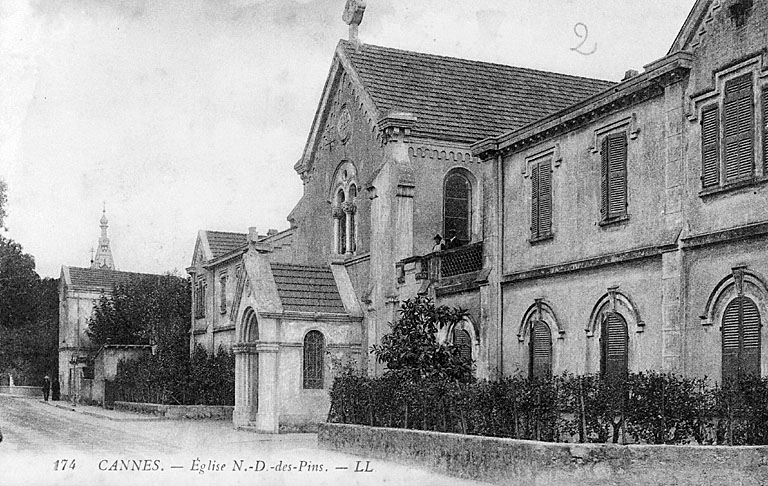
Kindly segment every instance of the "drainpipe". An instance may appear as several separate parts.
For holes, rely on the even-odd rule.
[[[504,353],[504,349],[503,340],[504,336],[503,329],[503,291],[501,283],[503,270],[504,240],[504,191],[505,187],[503,165],[503,158],[500,150],[496,155],[496,163],[497,179],[499,186],[497,193],[498,198],[497,205],[497,249],[496,268],[498,296],[497,301],[498,335],[498,361],[499,369],[497,374],[499,378],[503,377]]]

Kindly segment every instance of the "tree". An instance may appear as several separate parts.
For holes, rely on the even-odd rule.
[[[175,354],[187,352],[187,332],[190,315],[190,289],[187,280],[171,275],[156,276],[152,275],[144,275],[133,278],[127,282],[116,285],[111,295],[102,294],[94,309],[87,332],[93,346],[97,349],[106,344],[153,344],[164,352],[171,352]]]
[[[438,331],[446,326],[450,329],[461,322],[466,315],[466,310],[459,308],[450,308],[446,306],[436,307],[430,298],[419,296],[403,303],[399,312],[400,316],[394,323],[390,323],[391,331],[382,338],[380,345],[373,345],[372,350],[379,362],[386,363],[389,370],[408,370],[422,378],[426,377],[441,376],[455,379],[466,380],[470,378],[472,373],[472,362],[462,357],[459,349],[451,343],[438,343],[437,338]]]
[[[21,245],[0,235],[0,327],[10,328],[23,326],[33,322],[36,316],[37,304],[37,290],[39,282],[39,277],[35,271],[34,257],[23,252]]]

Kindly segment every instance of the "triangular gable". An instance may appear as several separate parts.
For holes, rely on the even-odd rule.
[[[346,74],[351,82],[352,87],[370,118],[374,128],[380,114],[370,95],[367,93],[344,48],[342,42],[337,45],[331,67],[323,89],[322,95],[314,116],[307,142],[301,159],[295,164],[294,169],[301,175],[311,171],[313,163],[313,156],[322,136],[340,80]]]
[[[704,32],[701,32],[703,25],[710,16],[713,10],[721,7],[722,0],[697,0],[667,54],[672,54],[676,52],[688,50],[691,43]]]
[[[203,230],[199,230],[192,258],[191,266],[195,266],[213,258],[207,239],[207,232]]]

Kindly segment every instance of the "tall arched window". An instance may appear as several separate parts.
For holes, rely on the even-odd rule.
[[[315,330],[308,332],[304,339],[303,352],[303,389],[323,389],[324,362],[325,346],[324,338],[321,332]]]
[[[760,357],[761,341],[760,330],[761,326],[759,311],[753,300],[745,296],[739,296],[732,300],[725,309],[722,320],[722,384],[732,383],[748,375],[760,376]]]
[[[341,210],[338,214],[338,226],[336,248],[337,246],[337,253],[342,255],[346,253],[347,229],[347,215],[343,208],[345,201],[345,196],[344,192],[340,190],[337,194],[336,203]]]
[[[626,321],[622,315],[616,312],[607,312],[603,317],[601,329],[601,376],[609,378],[626,378],[628,371],[628,351],[629,345],[627,325]]]
[[[471,338],[467,330],[463,329],[454,329],[453,338],[453,343],[458,349],[463,360],[472,362],[472,345]]]
[[[552,370],[552,342],[551,331],[548,325],[544,321],[536,320],[531,323],[529,346],[529,377],[532,379],[541,379],[551,376]]]
[[[446,178],[444,184],[444,229],[444,233],[448,238],[454,230],[456,233],[456,237],[459,242],[463,244],[469,243],[471,236],[470,221],[471,199],[471,185],[469,180],[466,176],[459,172],[450,172]]]
[[[333,230],[333,250],[336,254],[350,256],[354,254],[357,248],[357,223],[356,219],[357,205],[357,174],[355,166],[349,161],[343,161],[337,167],[329,193],[329,200],[332,204]]]

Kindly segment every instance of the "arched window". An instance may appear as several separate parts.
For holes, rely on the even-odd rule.
[[[534,320],[531,325],[529,345],[529,377],[532,379],[541,379],[551,376],[552,370],[552,342],[551,331],[548,325],[544,321],[538,320]]]
[[[347,226],[346,219],[347,215],[343,209],[343,205],[345,201],[345,195],[343,191],[338,191],[336,199],[336,203],[339,208],[342,208],[338,215],[338,227],[336,247],[338,254],[344,254],[346,251],[346,230]]]
[[[248,307],[244,312],[242,321],[243,323],[242,334],[241,334],[243,342],[255,342],[259,340],[259,331],[257,317],[252,308]]]
[[[749,375],[760,376],[760,357],[761,341],[760,330],[761,326],[759,311],[753,300],[745,296],[738,296],[727,305],[722,318],[722,384],[731,383]]]
[[[463,329],[454,329],[453,338],[453,343],[458,349],[463,360],[472,362],[472,345],[471,338],[467,330]]]
[[[308,332],[304,339],[303,352],[303,389],[323,389],[323,384],[324,358],[325,350],[324,338],[321,332],[315,330]]]
[[[609,378],[626,378],[628,371],[628,352],[629,348],[627,324],[623,316],[616,312],[607,312],[603,317],[601,329],[601,376]]]
[[[449,238],[453,230],[455,231],[457,240],[462,244],[469,243],[471,236],[470,221],[471,199],[471,184],[467,177],[459,172],[451,172],[446,178],[444,184],[444,235]]]
[[[349,203],[345,211],[347,213],[346,217],[350,220],[348,225],[349,229],[348,242],[349,242],[348,249],[349,253],[354,253],[356,249],[356,213],[354,203],[357,196],[357,189],[355,184],[351,184],[348,193],[348,201]]]
[[[340,255],[353,255],[357,247],[357,223],[356,219],[357,203],[357,173],[354,164],[349,161],[342,161],[337,168],[330,188],[329,199],[332,204],[333,230],[333,252]]]

